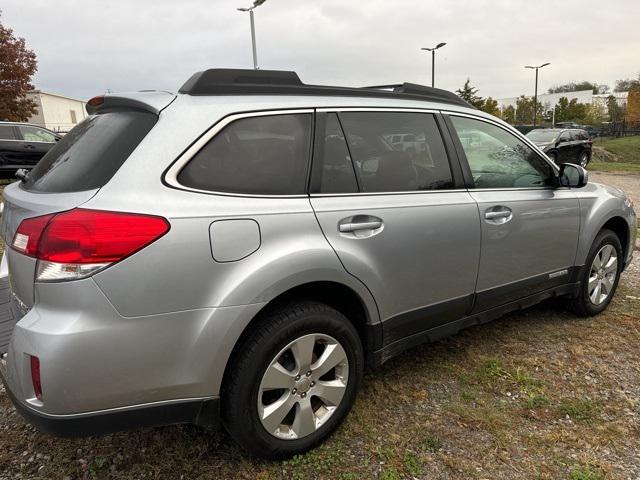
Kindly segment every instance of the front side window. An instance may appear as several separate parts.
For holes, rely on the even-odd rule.
[[[0,125],[0,140],[16,140],[15,133],[12,125]]]
[[[552,185],[554,174],[553,168],[527,145],[512,134],[501,128],[483,121],[463,117],[451,116],[451,120],[460,140],[472,174],[476,188],[513,188],[542,187]]]
[[[282,195],[303,194],[305,190],[311,133],[311,114],[283,114],[238,119],[228,125],[213,137],[191,160],[178,174],[178,182],[184,186],[203,190],[244,194]]]
[[[18,128],[24,140],[30,142],[41,142],[52,143],[56,141],[56,137],[50,132],[46,130],[39,128],[31,126],[24,126],[20,125]]]
[[[361,192],[393,192],[444,189],[453,188],[454,185],[448,159],[440,132],[433,115],[418,113],[386,112],[344,112],[339,115],[348,143],[353,162],[359,177]]]

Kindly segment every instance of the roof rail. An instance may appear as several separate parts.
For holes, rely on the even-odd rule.
[[[451,104],[472,108],[472,106],[452,92],[444,90],[411,83],[363,87],[359,88],[351,87],[311,85],[303,84],[296,72],[290,71],[235,69],[209,69],[195,74],[180,88],[179,93],[191,95],[267,95],[271,94],[286,95],[316,95],[393,98],[399,98],[428,101]]]

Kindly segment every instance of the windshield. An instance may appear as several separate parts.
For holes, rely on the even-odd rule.
[[[30,173],[24,186],[27,190],[41,192],[69,192],[90,190],[104,186],[111,178],[155,124],[158,116],[147,112],[123,111],[111,111],[90,116],[75,127],[56,144],[37,164]]]
[[[533,130],[526,134],[529,139],[535,142],[546,142],[550,143],[554,141],[560,132],[560,130],[537,129],[539,130]]]

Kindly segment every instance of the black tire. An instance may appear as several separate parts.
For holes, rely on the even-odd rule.
[[[283,459],[306,451],[318,445],[340,424],[352,407],[363,375],[364,359],[363,348],[356,329],[346,317],[336,310],[324,304],[312,301],[302,301],[283,306],[265,314],[247,337],[243,339],[236,349],[225,378],[222,394],[222,424],[235,441],[252,455],[267,459]],[[311,333],[329,335],[340,343],[347,355],[349,375],[344,396],[328,420],[309,435],[295,439],[281,439],[268,432],[261,423],[257,409],[261,381],[265,372],[276,355],[291,342]]]
[[[585,150],[580,155],[577,160],[578,165],[579,165],[585,168],[589,163],[591,159],[591,156],[589,151]]]
[[[547,153],[547,155],[551,160],[552,161],[557,164],[557,154],[554,152],[549,152],[551,153]]]
[[[613,232],[607,229],[604,229],[599,232],[594,241],[587,257],[580,279],[581,283],[579,293],[576,298],[572,299],[571,304],[572,309],[580,316],[587,317],[597,315],[606,309],[616,292],[622,269],[623,259],[623,250],[618,236]],[[617,264],[616,275],[612,289],[605,301],[596,306],[589,297],[589,291],[588,283],[592,265],[596,254],[606,245],[610,245],[615,249],[618,261]]]

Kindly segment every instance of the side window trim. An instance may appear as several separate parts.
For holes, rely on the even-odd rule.
[[[447,125],[454,140],[458,154],[462,160],[461,161],[465,175],[465,180],[469,188],[475,188],[475,184],[467,158],[461,143],[450,117],[454,116],[473,119],[499,128],[531,148],[533,152],[551,168],[557,176],[559,168],[545,156],[539,153],[537,147],[524,136],[519,137],[499,123],[490,120],[480,116],[472,115],[451,111],[447,111],[442,113],[446,119]],[[477,190],[498,190],[537,189],[552,190],[556,188],[552,186],[544,186],[541,187],[496,188],[480,189]]]
[[[345,129],[344,130],[343,121],[340,112],[336,112],[337,119],[344,138],[347,149],[349,156],[352,168],[354,172],[358,189],[358,193],[362,193],[362,181],[358,170],[354,164],[354,160]]]
[[[309,167],[313,150],[314,138],[314,117],[315,110],[311,108],[306,108],[294,109],[283,109],[237,112],[229,114],[221,118],[209,127],[178,156],[169,166],[162,175],[162,182],[166,185],[177,190],[190,191],[204,194],[235,197],[266,198],[308,198],[308,180],[305,186],[305,192],[300,194],[258,194],[223,192],[195,188],[183,185],[177,179],[179,173],[205,145],[227,126],[239,119],[274,115],[301,114],[309,114],[311,118],[312,128],[310,128],[310,146],[307,158],[307,172],[309,172]]]

